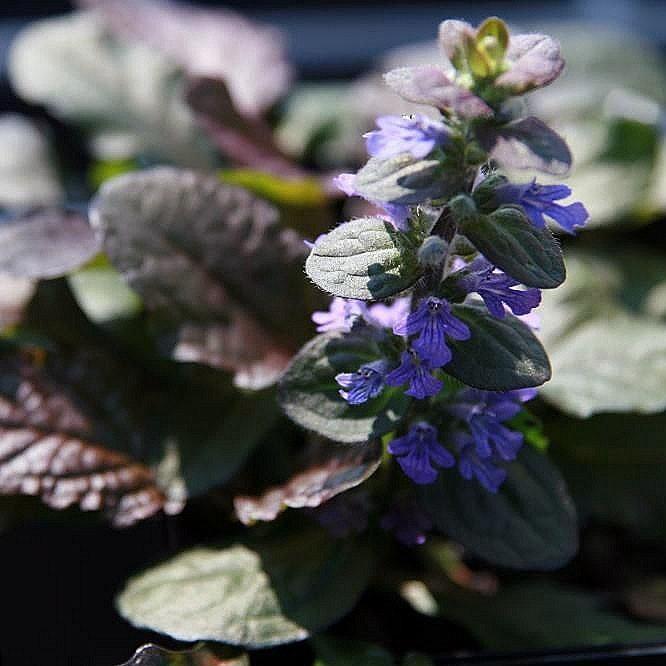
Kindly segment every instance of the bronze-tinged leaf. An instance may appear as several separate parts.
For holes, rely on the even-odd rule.
[[[340,445],[327,440],[315,445],[310,454],[310,463],[306,468],[281,485],[270,488],[259,497],[239,496],[234,498],[234,509],[239,520],[246,525],[258,521],[272,521],[285,508],[312,508],[317,507],[343,492],[361,484],[374,473],[381,463],[382,446],[380,440],[376,439],[365,444],[349,445]]]
[[[247,167],[284,177],[303,177],[307,173],[282,152],[275,142],[270,128],[262,119],[242,115],[236,109],[226,83],[218,78],[202,76],[192,76],[188,79],[185,100],[195,115],[196,120],[206,132],[211,140],[235,165]]]
[[[236,373],[236,384],[247,388],[260,389],[272,383],[312,327],[308,319],[307,291],[303,281],[302,263],[307,250],[297,233],[280,225],[278,212],[273,206],[241,188],[221,183],[216,177],[170,168],[158,168],[139,173],[123,175],[106,183],[91,206],[91,222],[104,234],[104,247],[110,259],[132,288],[141,295],[146,306],[172,324],[178,331],[173,352],[177,360],[201,362]]]
[[[201,643],[196,645],[192,649],[185,651],[170,651],[153,644],[146,644],[137,649],[131,659],[120,666],[250,666],[249,658],[246,654],[228,646]]]
[[[0,363],[0,495],[20,494],[38,496],[53,509],[64,509],[77,504],[83,511],[104,510],[116,527],[129,526],[162,510],[168,513],[178,512],[182,507],[176,502],[169,501],[157,485],[152,470],[124,454],[89,441],[95,430],[92,422],[62,388],[50,381],[42,371],[23,359],[4,358]]]

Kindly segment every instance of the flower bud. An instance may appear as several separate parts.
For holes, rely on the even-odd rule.
[[[435,268],[442,265],[448,253],[448,244],[445,240],[438,236],[433,235],[426,238],[418,251],[418,259],[420,264],[425,267],[431,267]]]
[[[477,219],[478,215],[477,207],[471,196],[464,194],[460,194],[452,199],[448,204],[454,219],[459,225],[462,225]]]

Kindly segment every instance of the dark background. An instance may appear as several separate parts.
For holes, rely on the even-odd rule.
[[[2,606],[0,653],[2,666],[74,665],[112,666],[126,661],[140,644],[154,640],[165,646],[174,645],[167,638],[133,629],[114,612],[113,598],[128,576],[198,537],[191,530],[191,518],[196,509],[188,508],[180,518],[157,518],[127,530],[115,531],[92,518],[60,521],[55,515],[0,533],[0,602]],[[396,2],[378,1],[294,3],[283,0],[233,0],[223,3],[209,1],[198,4],[236,8],[250,17],[282,28],[287,36],[290,56],[303,79],[344,78],[359,74],[387,49],[415,41],[434,39],[438,23],[445,18],[456,17],[475,22],[491,14],[530,27],[544,21],[557,20],[601,22],[632,30],[658,44],[663,50],[666,46],[666,0],[607,0],[443,2]],[[26,109],[9,90],[3,66],[11,38],[27,21],[68,11],[70,3],[53,0],[28,0],[20,2],[0,1],[0,112]],[[300,664],[298,647],[284,650],[284,663]]]

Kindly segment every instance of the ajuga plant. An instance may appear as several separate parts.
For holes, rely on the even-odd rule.
[[[356,174],[340,174],[336,183],[348,196],[360,196],[375,206],[378,213],[341,224],[312,243],[305,269],[311,281],[334,297],[329,310],[312,315],[320,333],[299,352],[280,382],[280,403],[288,415],[300,425],[330,439],[351,444],[383,438],[388,452],[411,482],[420,487],[430,520],[446,529],[448,520],[442,517],[438,499],[457,485],[456,475],[480,487],[488,506],[504,500],[493,498],[511,476],[526,440],[520,426],[524,405],[551,376],[548,357],[532,330],[542,289],[554,289],[566,279],[560,245],[547,226],[547,219],[561,231],[572,235],[589,217],[582,203],[560,203],[572,194],[568,186],[512,181],[502,169],[529,168],[559,176],[567,171],[572,160],[564,140],[536,117],[524,117],[520,95],[555,81],[565,65],[556,42],[542,34],[510,35],[504,22],[492,17],[475,29],[459,20],[443,21],[438,35],[444,58],[441,64],[396,69],[385,74],[385,82],[403,99],[429,107],[429,113],[379,117],[376,129],[364,135],[370,159]]]

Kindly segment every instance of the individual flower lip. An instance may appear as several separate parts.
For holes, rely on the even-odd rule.
[[[393,439],[388,446],[388,451],[395,456],[405,474],[417,484],[429,484],[435,481],[439,472],[435,467],[442,468],[449,468],[455,466],[455,457],[437,441],[438,434],[436,428],[423,420],[410,427],[406,435]]]
[[[443,388],[443,383],[432,375],[433,367],[429,361],[420,359],[415,350],[407,350],[402,353],[399,366],[389,373],[386,377],[386,383],[391,386],[398,386],[409,384],[406,394],[420,400],[436,395]]]
[[[335,297],[332,300],[327,311],[317,311],[313,313],[311,317],[313,322],[317,325],[317,332],[321,333],[331,331],[349,332],[355,320],[366,315],[368,309],[365,303],[357,300]]]
[[[362,365],[357,371],[350,373],[339,373],[335,378],[336,381],[342,388],[338,391],[342,398],[352,405],[357,405],[362,404],[373,398],[377,397],[383,390],[385,386],[385,378],[388,367],[388,362],[382,359]]]
[[[506,427],[503,423],[517,415],[522,409],[521,403],[531,399],[537,394],[533,388],[507,392],[495,392],[469,388],[461,391],[454,402],[447,406],[447,411],[466,424],[473,440],[476,455],[482,459],[497,457],[506,461],[514,460],[523,442],[522,434]]]
[[[520,283],[504,273],[499,271],[482,256],[478,256],[468,265],[459,270],[460,278],[457,284],[468,293],[476,292],[481,297],[490,313],[497,318],[505,318],[507,309],[517,316],[527,315],[541,303],[541,291],[535,288],[515,289]]]
[[[349,173],[342,173],[333,179],[334,184],[343,192],[348,196],[360,196],[370,203],[384,211],[383,217],[393,224],[396,229],[400,231],[407,231],[410,212],[410,207],[406,205],[388,203],[368,198],[360,194],[355,188],[354,183],[357,174]]]
[[[469,339],[471,333],[467,325],[452,314],[450,304],[445,300],[431,296],[422,300],[416,310],[410,314],[401,322],[394,326],[393,330],[396,335],[407,336],[420,335],[412,344],[422,360],[427,362],[433,368],[441,367],[449,362],[452,357],[452,353],[446,342],[447,336],[457,340],[464,340]]]
[[[521,184],[507,183],[498,187],[495,191],[495,198],[498,203],[520,205],[532,223],[539,228],[544,228],[546,224],[545,216],[551,218],[565,231],[570,234],[574,234],[577,227],[583,226],[589,218],[589,214],[583,204],[579,202],[563,205],[554,202],[569,197],[572,193],[570,188],[565,185],[539,185],[535,179],[527,183]]]
[[[493,493],[497,493],[507,477],[506,471],[489,458],[480,458],[476,452],[473,437],[465,432],[459,431],[453,434],[453,441],[458,452],[458,469],[461,476],[467,480],[476,479],[484,488]]]
[[[366,145],[369,155],[382,159],[387,159],[403,153],[409,153],[416,159],[423,159],[435,149],[444,145],[449,139],[449,131],[444,123],[433,120],[422,114],[415,114],[411,116],[381,116],[375,121],[379,128],[363,135],[366,140]]]

